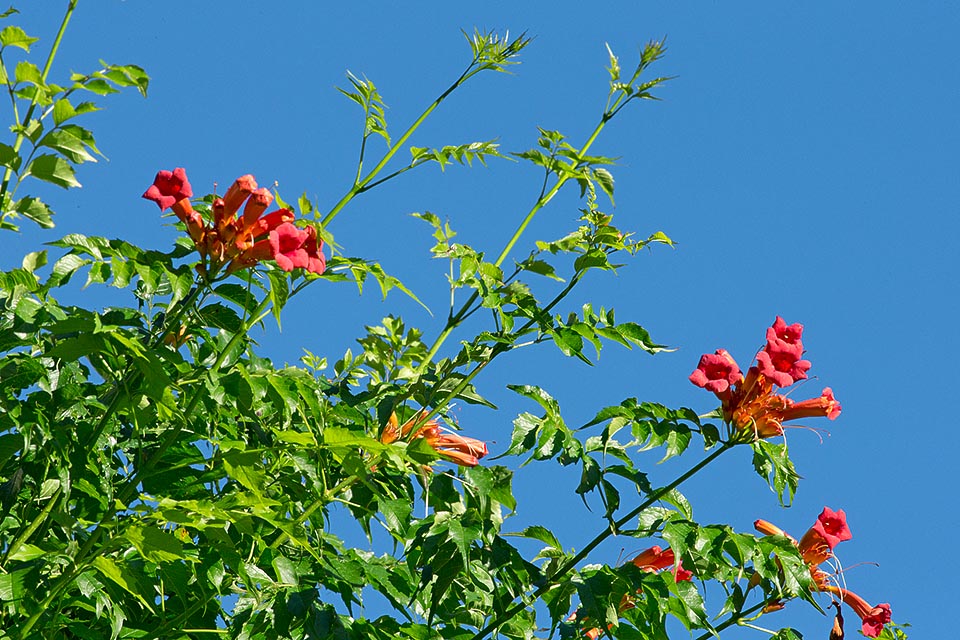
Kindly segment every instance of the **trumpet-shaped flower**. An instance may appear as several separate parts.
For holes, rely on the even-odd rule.
[[[682,567],[682,560],[676,560],[673,550],[669,548],[664,549],[657,545],[654,546],[640,553],[631,560],[631,563],[644,571],[652,572],[659,571],[671,566],[675,566],[673,571],[676,582],[689,581],[693,575],[691,571],[687,570]]]
[[[265,214],[266,209],[272,204],[274,197],[267,188],[258,188],[255,178],[249,174],[237,178],[223,197],[214,199],[212,204],[213,224],[206,224],[201,215],[194,210],[189,199],[193,193],[183,168],[178,168],[173,171],[161,171],[143,197],[158,203],[162,210],[169,207],[185,225],[199,252],[205,261],[199,268],[205,272],[216,271],[226,263],[228,273],[256,265],[259,261],[274,260],[284,272],[303,267],[312,273],[323,274],[326,265],[322,242],[313,226],[302,229],[293,224],[295,217],[289,209],[281,209]],[[242,216],[236,217],[242,206]]]
[[[423,421],[425,411],[420,411],[400,427],[396,414],[391,414],[387,424],[381,432],[380,441],[385,444],[390,444],[402,438],[413,440],[421,438],[442,457],[458,465],[472,467],[477,466],[481,458],[488,454],[486,443],[477,439],[465,436],[443,429],[436,420]]]
[[[731,355],[726,350],[720,349],[713,354],[704,354],[701,358],[697,368],[689,377],[690,381],[694,384],[717,394],[726,393],[730,387],[742,380],[742,374],[737,364]]]
[[[833,420],[841,413],[841,407],[830,388],[825,388],[819,398],[796,402],[774,391],[775,387],[787,387],[806,377],[811,363],[803,359],[802,324],[789,325],[778,315],[773,325],[767,329],[767,344],[756,356],[756,366],[750,367],[744,377],[731,355],[723,349],[702,356],[697,368],[689,377],[692,383],[713,392],[720,401],[723,418],[732,428],[735,440],[775,437],[782,435],[784,422],[807,417],[826,417]]]
[[[873,607],[856,594],[832,583],[831,575],[819,568],[822,563],[833,557],[833,550],[839,542],[850,540],[852,536],[843,510],[834,511],[825,506],[814,524],[798,542],[776,526],[764,520],[758,520],[753,524],[757,530],[766,535],[785,535],[796,545],[808,567],[813,580],[814,590],[830,593],[838,596],[855,611],[862,621],[862,632],[867,637],[877,637],[885,624],[891,621],[890,605],[885,603]],[[842,618],[838,613],[838,619],[842,626]]]
[[[162,211],[173,206],[178,201],[192,197],[193,193],[183,168],[175,168],[172,172],[162,170],[157,173],[153,185],[143,194],[143,198],[156,202]]]

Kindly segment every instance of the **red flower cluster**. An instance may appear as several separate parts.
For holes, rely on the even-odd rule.
[[[655,545],[634,557],[630,562],[645,572],[657,572],[673,566],[673,574],[676,582],[689,581],[692,577],[692,572],[683,568],[681,561],[676,561],[674,552],[669,548],[665,549]],[[622,613],[636,606],[632,596],[624,595],[617,610]],[[591,628],[584,631],[583,635],[591,640],[596,640],[602,632],[599,628]],[[574,621],[577,617],[575,612],[569,619]]]
[[[442,429],[437,420],[421,421],[426,412],[420,411],[400,427],[397,415],[392,413],[380,437],[380,441],[385,444],[390,444],[402,438],[413,440],[421,437],[442,457],[461,466],[473,467],[479,465],[479,459],[487,455],[488,451],[486,444],[482,441],[470,437],[464,436]]]
[[[221,265],[227,264],[227,271],[231,272],[250,267],[262,260],[274,260],[283,271],[291,271],[295,268],[304,268],[313,273],[323,274],[326,262],[322,251],[323,243],[312,226],[301,229],[293,224],[294,214],[288,209],[280,209],[264,215],[274,198],[268,189],[259,187],[251,174],[237,179],[222,198],[216,198],[213,203],[213,223],[208,225],[190,203],[193,192],[183,168],[176,168],[173,172],[159,171],[153,184],[142,196],[156,202],[162,211],[169,207],[185,225],[203,259],[209,258],[211,270],[217,271]]]
[[[766,333],[767,343],[756,356],[756,365],[751,367],[745,377],[736,362],[726,350],[720,349],[713,354],[703,354],[696,370],[689,377],[691,382],[714,393],[721,400],[723,419],[741,434],[750,434],[755,438],[764,438],[782,435],[784,422],[805,417],[826,417],[833,420],[841,413],[841,406],[828,386],[818,398],[796,402],[781,394],[774,393],[774,387],[787,387],[805,378],[812,363],[802,358],[804,350],[801,338],[803,327],[800,323],[788,325],[779,315]]]
[[[753,524],[757,530],[767,535],[783,535],[795,543],[808,566],[817,591],[826,592],[839,596],[862,619],[862,631],[864,636],[873,638],[878,636],[886,623],[891,622],[891,608],[886,602],[872,607],[858,595],[832,583],[830,574],[821,569],[820,565],[833,557],[833,550],[839,542],[851,539],[852,535],[847,525],[844,510],[833,511],[825,506],[816,522],[798,542],[778,527],[764,520],[758,520]],[[842,625],[842,617],[838,614],[838,624]]]

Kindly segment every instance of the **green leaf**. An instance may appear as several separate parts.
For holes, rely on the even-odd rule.
[[[548,528],[538,525],[534,525],[516,533],[504,533],[503,536],[512,536],[528,538],[538,540],[548,545],[549,547],[562,550],[562,546],[558,538]]]
[[[183,544],[176,538],[168,532],[152,527],[143,527],[133,526],[128,529],[125,536],[134,546],[144,559],[155,563],[176,561],[184,559]]]
[[[292,561],[284,556],[281,555],[274,558],[272,564],[276,572],[279,582],[285,584],[295,586],[299,586],[299,576],[297,572],[296,567]]]
[[[43,85],[41,72],[37,66],[27,61],[19,61],[15,68],[15,83],[27,83],[37,85]]]
[[[37,269],[42,267],[47,264],[47,253],[46,249],[41,251],[31,252],[24,257],[22,261],[22,268],[31,274]]]
[[[0,460],[11,460],[14,454],[22,449],[24,442],[23,436],[16,433],[7,433],[0,436]]]
[[[29,573],[33,571],[35,567],[28,567],[8,573],[0,573],[0,602],[12,603],[19,602],[23,599],[26,592],[25,584]]]
[[[7,167],[16,172],[18,171],[22,163],[22,159],[18,152],[14,150],[14,148],[8,145],[0,143],[0,166]]]
[[[119,87],[136,87],[140,94],[146,98],[150,79],[144,69],[136,65],[118,65],[108,64],[101,60],[100,62],[105,68],[101,74]]]
[[[237,333],[243,328],[243,321],[237,314],[235,310],[220,303],[213,303],[202,308],[198,311],[205,326],[210,326],[225,330],[231,333]]]
[[[614,193],[614,179],[611,173],[607,170],[603,168],[594,168],[592,171],[594,179],[603,192],[608,196],[612,204],[614,204],[613,191]]]
[[[54,129],[46,134],[37,144],[37,146],[43,146],[59,152],[73,163],[96,162],[96,159],[88,152],[86,143],[80,138],[73,133],[74,129]]]
[[[153,609],[150,605],[139,592],[136,578],[126,568],[119,565],[111,559],[103,556],[97,556],[93,561],[93,565],[104,576],[134,596],[153,614]]]
[[[50,154],[43,154],[34,158],[24,171],[24,176],[31,175],[39,179],[66,188],[82,186],[76,179],[74,169],[67,160]]]
[[[52,220],[53,211],[47,205],[37,198],[33,197],[24,197],[16,203],[15,210],[25,217],[33,221],[43,228],[51,228],[55,225]]]
[[[17,47],[27,52],[31,51],[29,47],[40,39],[28,35],[19,27],[11,25],[4,28],[0,33],[0,43],[3,47],[10,46]]]
[[[753,460],[755,471],[768,482],[768,484],[777,496],[782,505],[789,505],[792,501],[799,483],[800,476],[796,471],[789,457],[786,444],[771,443],[764,440],[760,440],[752,444],[754,453]]]
[[[223,453],[223,462],[228,474],[243,486],[259,495],[266,480],[265,474],[262,469],[263,465],[261,454],[255,451],[230,450]]]
[[[279,328],[281,325],[281,313],[289,296],[289,282],[286,274],[279,270],[272,270],[267,273],[270,284],[269,294],[272,304],[272,312]]]

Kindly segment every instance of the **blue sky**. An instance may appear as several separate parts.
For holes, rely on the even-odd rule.
[[[534,147],[537,126],[560,130],[576,143],[592,130],[606,99],[607,42],[628,69],[645,41],[666,36],[669,51],[653,72],[677,77],[659,91],[663,102],[634,105],[610,124],[593,151],[622,158],[614,171],[618,224],[643,236],[661,229],[679,244],[640,255],[617,274],[591,278],[568,309],[587,301],[616,308],[618,319],[637,321],[677,352],[652,357],[609,345],[593,369],[560,357],[550,345],[491,366],[478,385],[503,411],[463,406],[454,410],[465,430],[504,450],[516,412],[536,409],[511,396],[506,383],[538,383],[560,400],[569,424],[588,419],[598,408],[631,396],[708,412],[713,398],[685,380],[701,354],[724,346],[746,367],[776,314],[805,325],[804,341],[817,378],[796,392],[795,398],[817,395],[831,385],[845,409],[822,444],[813,432],[788,432],[795,463],[805,477],[793,507],[784,511],[752,471],[746,451],[731,456],[686,490],[700,522],[727,522],[746,531],[759,516],[801,535],[824,505],[845,509],[855,538],[839,548],[844,565],[875,562],[849,570],[847,584],[870,601],[890,601],[895,620],[912,622],[918,637],[950,637],[957,562],[949,535],[960,523],[953,485],[959,436],[946,412],[958,402],[953,355],[957,350],[958,283],[960,96],[955,57],[960,7],[952,2],[607,3],[592,10],[580,2],[374,3],[360,7],[325,3],[81,2],[50,79],[95,68],[98,59],[142,65],[153,78],[147,101],[132,93],[107,98],[104,111],[86,119],[109,161],[80,168],[81,190],[44,193],[58,213],[56,230],[4,234],[3,268],[14,267],[25,253],[70,231],[121,238],[164,250],[176,236],[139,197],[157,170],[184,166],[199,193],[252,172],[264,186],[276,181],[287,200],[304,192],[329,209],[349,187],[355,167],[361,113],[337,92],[348,70],[373,79],[388,105],[387,120],[397,134],[461,72],[469,57],[460,29],[525,31],[535,39],[512,74],[483,74],[444,104],[410,143],[430,147],[496,138],[506,152]],[[450,221],[462,241],[496,255],[538,193],[540,176],[532,167],[494,160],[488,168],[422,168],[358,198],[330,228],[347,254],[375,259],[417,292],[435,316],[396,294],[383,303],[373,291],[360,298],[351,287],[315,285],[288,307],[282,333],[269,324],[260,342],[277,361],[296,362],[305,348],[336,360],[367,325],[392,312],[435,336],[445,315],[444,264],[429,260],[429,229],[409,213],[429,210]],[[552,525],[566,544],[578,547],[603,525],[572,498],[577,473],[533,465],[517,476],[521,510],[510,526]],[[516,255],[525,253],[534,239],[554,239],[572,228],[579,203],[573,190],[556,198],[536,220]],[[25,7],[19,23],[48,46],[60,17],[52,2]],[[797,602],[764,624],[796,627],[816,638],[830,622]],[[598,561],[612,562],[639,546],[630,539],[607,545]],[[76,294],[89,304],[104,304],[114,293],[89,290]]]

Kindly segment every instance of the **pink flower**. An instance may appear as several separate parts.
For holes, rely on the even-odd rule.
[[[889,603],[882,603],[872,607],[862,598],[855,593],[832,586],[829,591],[840,596],[844,603],[851,607],[857,615],[861,618],[862,624],[861,630],[864,636],[871,638],[879,636],[883,629],[884,625],[891,621],[891,609]]]
[[[798,543],[799,550],[807,563],[812,567],[820,565],[833,555],[833,550],[839,542],[852,539],[852,534],[846,522],[846,517],[843,509],[835,512],[828,507],[824,507],[816,522],[804,535]]]
[[[309,256],[303,246],[308,234],[291,223],[283,223],[269,233],[269,242],[272,254],[271,256],[282,270],[289,272],[295,268],[308,266]]]
[[[308,258],[307,270],[320,276],[325,271],[326,259],[322,252],[323,244],[323,240],[317,236],[316,229],[312,226],[308,226],[305,230],[307,234],[307,238],[304,242],[303,247],[307,254]]]
[[[257,222],[257,226],[252,232],[253,237],[260,237],[268,234],[282,224],[289,222],[293,222],[295,218],[293,212],[288,209],[279,209],[260,218]]]
[[[813,580],[813,590],[830,593],[838,596],[855,611],[862,621],[862,631],[865,637],[877,637],[885,624],[891,621],[890,605],[885,603],[872,607],[858,595],[850,591],[831,584],[831,576],[818,567],[833,556],[833,549],[838,543],[852,538],[843,510],[834,511],[825,506],[816,522],[804,535],[798,543],[794,541],[808,566]],[[767,535],[788,535],[774,525],[762,520],[757,520],[754,528]],[[838,610],[838,618],[842,626],[842,619]]]
[[[781,316],[777,316],[773,325],[767,329],[766,337],[768,342],[773,342],[779,340],[791,345],[799,346],[799,350],[802,354],[802,344],[801,340],[803,328],[803,324],[797,323],[788,326]]]
[[[143,194],[143,198],[156,202],[162,211],[172,206],[177,202],[183,199],[192,197],[193,193],[183,168],[175,168],[173,172],[167,171],[159,171],[156,176],[153,185]]]
[[[852,533],[847,525],[845,513],[842,509],[835,512],[828,507],[825,506],[811,530],[815,531],[821,535],[827,542],[831,550],[840,542],[852,539]]]
[[[810,369],[811,365],[809,361],[800,359],[802,354],[792,344],[778,340],[769,344],[756,355],[759,372],[781,387],[789,386],[798,380],[807,378],[806,371]]]
[[[716,394],[722,394],[728,391],[731,386],[742,380],[742,374],[737,364],[730,354],[724,349],[719,349],[713,354],[706,354],[702,355],[697,368],[689,377],[690,381],[697,386],[704,388]]]

